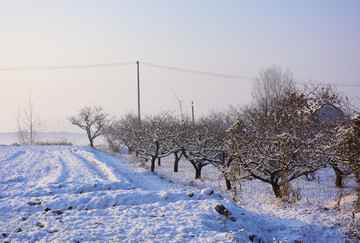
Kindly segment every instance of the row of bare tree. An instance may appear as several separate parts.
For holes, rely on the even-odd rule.
[[[195,178],[201,178],[201,171],[203,167],[209,164],[213,164],[216,166],[222,166],[223,162],[221,158],[225,150],[225,137],[226,131],[230,124],[226,119],[226,115],[218,113],[213,113],[209,116],[200,119],[194,123],[189,119],[178,117],[169,113],[161,113],[153,116],[147,116],[140,122],[135,115],[129,114],[118,120],[113,121],[110,125],[107,126],[106,137],[111,137],[110,141],[117,141],[117,144],[121,143],[125,145],[133,151],[147,160],[151,161],[151,171],[155,170],[156,162],[160,163],[161,159],[172,154],[174,155],[174,172],[178,172],[178,162],[182,156],[191,163],[194,168],[196,173]]]
[[[193,121],[184,115],[178,116],[168,112],[147,116],[140,121],[134,114],[128,114],[119,119],[107,120],[108,116],[98,107],[83,109],[78,116],[71,117],[70,121],[86,130],[91,144],[96,136],[103,134],[111,148],[116,148],[123,144],[138,155],[151,162],[151,171],[155,171],[156,162],[160,165],[161,159],[172,154],[174,158],[174,171],[177,172],[180,158],[184,158],[191,163],[195,170],[195,178],[201,178],[201,171],[204,166],[211,164],[218,168],[225,179],[227,190],[231,189],[233,183],[245,178],[250,179],[254,178],[270,184],[277,198],[286,198],[291,181],[302,176],[308,177],[319,169],[326,167],[333,167],[336,175],[336,185],[341,188],[343,176],[354,174],[360,184],[360,120],[358,115],[351,116],[352,110],[347,99],[331,87],[325,87],[310,85],[299,88],[294,81],[291,73],[275,66],[260,72],[260,78],[254,83],[253,98],[253,103],[249,106],[224,112],[213,112],[209,115]],[[342,109],[341,116],[330,115],[326,114],[326,119],[319,119],[323,115],[316,112],[327,104],[336,105]]]

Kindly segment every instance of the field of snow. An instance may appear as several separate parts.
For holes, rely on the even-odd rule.
[[[265,242],[281,241],[286,242],[346,242],[342,225],[350,218],[345,207],[350,207],[354,199],[351,195],[352,185],[345,187],[340,208],[334,207],[339,197],[339,191],[330,184],[333,175],[327,170],[322,171],[317,180],[310,182],[299,180],[295,182],[304,187],[301,200],[295,204],[277,203],[273,198],[268,186],[256,181],[244,183],[239,196],[238,206],[231,198],[231,193],[224,193],[219,187],[223,182],[218,177],[215,169],[210,166],[203,168],[203,180],[194,180],[194,172],[186,161],[181,161],[179,173],[172,173],[172,163],[171,158],[164,160],[161,167],[156,167],[156,174],[147,171],[147,165],[139,166],[131,155],[124,154],[114,155],[82,146],[0,146],[0,241],[22,242],[35,241],[54,241],[79,242],[86,241],[119,242],[245,242],[261,240]],[[223,204],[232,214],[228,219],[215,211],[216,204]]]

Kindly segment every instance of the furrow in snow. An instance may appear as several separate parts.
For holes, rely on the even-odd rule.
[[[89,151],[96,160],[106,161],[108,167],[112,168],[115,174],[123,180],[127,180],[137,188],[141,188],[142,190],[153,191],[157,191],[173,189],[173,185],[170,183],[162,179],[158,176],[148,171],[140,171],[132,165],[127,162],[123,162],[119,157],[100,151],[96,150]]]
[[[94,158],[90,153],[83,150],[77,150],[73,152],[75,152],[98,167],[107,177],[110,181],[118,181],[117,177],[114,174],[110,168],[104,163]]]

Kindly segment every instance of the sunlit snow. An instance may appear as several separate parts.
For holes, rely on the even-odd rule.
[[[304,198],[295,205],[275,203],[268,186],[255,180],[243,185],[241,199],[236,203],[230,199],[231,195],[222,191],[219,186],[222,182],[217,176],[215,167],[204,167],[203,180],[193,180],[194,172],[186,161],[181,161],[179,173],[171,173],[172,159],[164,160],[162,166],[156,168],[157,173],[153,174],[146,169],[129,163],[133,156],[125,154],[113,155],[86,147],[76,146],[0,146],[0,240],[20,242],[26,241],[55,241],[78,242],[85,241],[122,242],[245,242],[260,240],[265,242],[298,240],[303,242],[318,241],[340,242],[345,241],[340,223],[347,218],[333,208],[336,201],[337,189],[328,184],[326,170],[319,181],[312,182],[298,181],[308,188],[303,190]],[[231,213],[231,217],[226,218],[215,211],[216,204],[223,204]],[[330,189],[326,191],[316,190],[312,184],[325,184]]]

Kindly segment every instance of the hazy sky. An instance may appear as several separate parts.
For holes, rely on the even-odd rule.
[[[274,65],[280,65],[291,70],[299,81],[311,80],[315,82],[358,85],[355,87],[338,87],[359,104],[360,89],[360,0],[349,0],[257,1],[225,0],[142,0],[115,1],[67,0],[0,0],[0,70],[8,67],[53,66],[133,62],[123,66],[81,69],[0,71],[0,132],[15,131],[15,114],[18,106],[31,95],[48,130],[68,130],[66,117],[74,114],[82,107],[90,104],[101,105],[112,115],[120,115],[128,111],[137,112],[136,61],[175,67],[247,77],[256,77],[261,69]],[[211,77],[173,71],[144,65],[140,65],[142,111],[147,113],[178,108],[177,96],[183,102],[184,108],[189,112],[193,100],[197,116],[210,110],[226,108],[230,105],[242,105],[250,102],[252,80]]]

